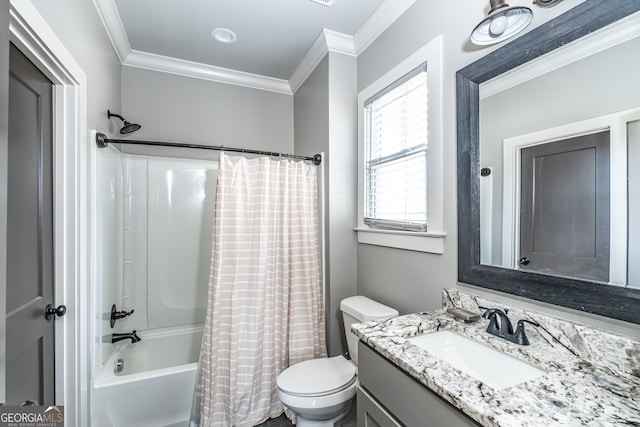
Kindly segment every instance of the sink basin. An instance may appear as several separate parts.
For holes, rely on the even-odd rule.
[[[409,341],[418,346],[470,376],[497,390],[508,388],[539,377],[547,373],[532,365],[459,334],[445,330],[417,336],[409,338]]]

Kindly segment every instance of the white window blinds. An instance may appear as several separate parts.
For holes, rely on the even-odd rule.
[[[427,78],[426,63],[421,65],[364,102],[365,114],[365,214],[364,222],[370,226],[415,231],[427,231]]]

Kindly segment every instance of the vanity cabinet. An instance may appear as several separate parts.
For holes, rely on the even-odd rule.
[[[479,425],[456,408],[431,391],[363,343],[359,341],[358,358],[358,366],[359,386],[357,396],[357,413],[358,427],[396,427],[400,426],[417,427],[462,427]]]
[[[398,420],[377,402],[367,391],[360,387],[357,392],[357,427],[402,427]]]

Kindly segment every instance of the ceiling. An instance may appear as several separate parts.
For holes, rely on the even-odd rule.
[[[356,56],[416,0],[336,0],[331,7],[307,0],[97,0],[96,5],[122,64],[139,66],[282,92],[293,93],[328,50]],[[211,31],[218,27],[228,28],[238,36],[235,43],[227,44],[214,40]]]

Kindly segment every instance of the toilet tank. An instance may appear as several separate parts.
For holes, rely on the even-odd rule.
[[[399,315],[398,311],[394,309],[379,303],[363,296],[352,296],[341,301],[340,308],[342,312],[346,339],[350,356],[354,363],[358,364],[357,355],[357,347],[358,337],[351,332],[351,324],[358,323],[395,317]]]

